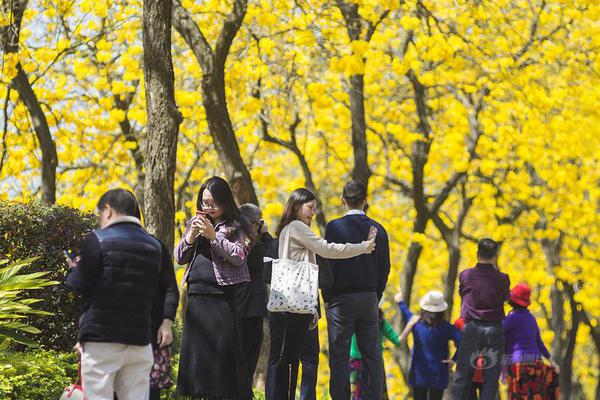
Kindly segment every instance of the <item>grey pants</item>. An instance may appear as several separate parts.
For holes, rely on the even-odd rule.
[[[353,293],[334,296],[327,309],[328,335],[329,339],[330,365],[330,392],[332,400],[346,400],[350,398],[349,356],[352,334],[356,333],[358,347],[362,356],[362,367],[367,380],[362,382],[365,388],[365,400],[381,400],[383,384],[383,366],[380,348],[379,335],[378,301],[376,293]]]
[[[452,400],[463,400],[468,398],[471,392],[472,378],[479,354],[483,356],[483,366],[484,382],[481,387],[480,394],[480,400],[496,400],[498,393],[498,380],[500,375],[502,358],[504,351],[504,332],[501,322],[479,322],[471,321],[466,324],[462,335],[457,354],[457,364],[452,391]]]

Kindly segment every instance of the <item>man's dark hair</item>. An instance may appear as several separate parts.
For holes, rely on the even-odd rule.
[[[351,180],[345,184],[342,195],[346,202],[349,207],[354,208],[359,208],[366,199],[367,197],[367,188],[365,184],[361,181],[357,180]]]
[[[497,254],[499,246],[497,242],[490,238],[483,238],[478,243],[478,249],[477,254],[479,258],[488,260],[494,258]]]
[[[140,213],[139,206],[134,194],[127,190],[119,188],[110,190],[103,194],[99,200],[97,206],[98,211],[102,211],[107,204],[118,213],[126,216],[130,216],[140,218]]]

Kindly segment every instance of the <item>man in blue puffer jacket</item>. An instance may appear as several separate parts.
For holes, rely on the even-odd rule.
[[[158,279],[165,250],[161,243],[142,228],[139,218],[139,207],[134,195],[123,188],[107,191],[100,199],[97,206],[100,217],[100,228],[90,233],[82,243],[78,258],[69,261],[70,271],[67,277],[67,285],[84,296],[84,307],[80,318],[78,339],[81,346],[81,362],[83,386],[86,398],[96,400],[113,400],[113,390],[121,400],[149,399],[149,376],[153,361],[151,342],[151,319],[153,302],[158,286]]]

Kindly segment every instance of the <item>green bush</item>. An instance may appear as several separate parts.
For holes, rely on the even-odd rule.
[[[11,400],[41,400],[58,399],[66,386],[74,382],[77,375],[77,357],[75,353],[60,353],[53,351],[36,350],[25,352],[0,353],[0,399]]]
[[[38,342],[48,348],[61,351],[70,351],[76,341],[81,304],[79,296],[69,290],[64,283],[67,270],[64,253],[64,249],[77,249],[80,242],[87,233],[96,226],[95,216],[65,206],[55,205],[51,206],[38,202],[25,203],[9,202],[0,202],[0,258],[15,260],[38,257],[29,267],[24,268],[23,273],[35,273],[48,270],[48,279],[60,282],[60,284],[34,292],[27,293],[26,296],[39,298],[43,300],[36,304],[36,309],[52,312],[53,316],[29,316],[27,323],[40,329],[41,333],[35,337]]]

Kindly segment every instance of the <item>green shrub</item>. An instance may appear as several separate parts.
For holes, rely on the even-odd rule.
[[[0,354],[0,399],[11,400],[41,400],[58,399],[66,386],[74,382],[77,375],[77,357],[75,353],[59,353],[54,351],[35,350],[26,352],[12,352]]]
[[[24,269],[23,273],[49,272],[47,278],[61,283],[26,295],[42,299],[36,306],[37,309],[52,312],[53,316],[30,316],[27,322],[41,330],[40,334],[36,336],[36,340],[48,348],[61,351],[70,351],[76,341],[81,304],[79,296],[69,290],[64,283],[67,267],[63,251],[70,248],[77,249],[80,242],[87,233],[96,226],[95,216],[64,206],[56,205],[51,206],[38,202],[25,203],[9,202],[0,202],[0,258],[15,260],[37,257],[36,261]]]

